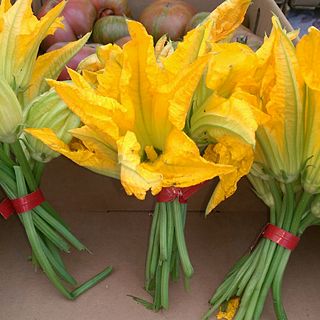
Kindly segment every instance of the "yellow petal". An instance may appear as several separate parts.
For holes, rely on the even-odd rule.
[[[95,94],[94,90],[89,87],[83,90],[81,86],[85,86],[84,82],[79,88],[73,85],[68,83],[56,81],[48,81],[50,86],[54,87],[59,95],[73,112],[79,116],[83,123],[84,123],[93,129],[98,131],[110,144],[112,140],[117,140],[119,136],[119,129],[116,123],[112,120],[115,110],[123,110],[123,107],[116,100],[98,95]],[[84,79],[80,80],[82,76],[78,74],[71,72],[71,74],[78,83],[80,85],[80,81],[84,81]]]
[[[244,176],[249,173],[254,157],[253,150],[251,146],[243,142],[239,139],[231,136],[223,136],[216,145],[209,145],[205,152],[204,156],[208,161],[212,161],[221,164],[233,166],[235,170],[230,173],[219,175],[220,180],[213,193],[206,208],[206,214],[208,214],[221,202],[232,195],[237,190],[237,182]]]
[[[165,69],[169,71],[172,75],[172,79],[182,71],[190,64],[198,58],[199,54],[199,49],[203,40],[205,30],[204,26],[200,26],[190,31],[184,36],[183,41],[179,43],[175,51],[166,59],[163,62]]]
[[[252,0],[226,0],[220,5],[211,13],[207,19],[212,20],[213,24],[211,31],[210,37],[210,41],[216,42],[224,38],[231,33],[243,22],[245,14]]]
[[[233,298],[228,301],[227,307],[225,311],[222,311],[221,306],[217,315],[217,319],[220,320],[224,319],[225,320],[230,320],[234,319],[234,317],[239,307],[240,303],[240,298],[239,297]]]
[[[1,45],[0,50],[0,70],[3,69],[6,74],[5,77],[9,82],[13,81],[10,77],[14,77],[15,83],[24,90],[27,86],[30,79],[31,73],[38,50],[40,44],[47,34],[49,29],[63,9],[65,2],[64,0],[52,9],[43,17],[39,21],[33,14],[31,7],[31,0],[25,1],[17,1],[15,5],[6,13],[6,18],[0,38]],[[17,26],[14,29],[11,25]]]
[[[158,155],[153,146],[146,146],[145,148],[145,152],[147,156],[147,158],[151,161],[155,161],[157,159]]]
[[[130,195],[134,194],[138,199],[143,200],[147,192],[150,188],[153,194],[158,193],[161,189],[161,183],[162,177],[161,173],[149,171],[149,170],[140,165],[140,154],[141,148],[133,132],[128,131],[125,136],[118,140],[118,150],[119,162],[121,166],[121,182],[127,194]]]
[[[85,143],[83,144],[79,141],[74,143],[72,142],[68,145],[58,138],[52,130],[47,128],[41,129],[35,129],[29,128],[24,130],[37,138],[47,145],[53,150],[64,155],[79,165],[85,167],[90,170],[97,173],[115,178],[119,178],[119,168],[117,161],[116,154],[110,157],[110,149],[102,143],[97,138],[94,132],[87,128],[81,128],[82,130],[78,130],[78,136],[82,138]]]
[[[122,104],[126,106],[127,110],[126,116],[131,119],[135,124],[134,130],[140,143],[145,142],[145,144],[140,146],[144,149],[145,145],[153,145],[152,140],[152,106],[154,98],[154,92],[160,68],[157,64],[154,53],[153,40],[151,36],[147,34],[146,30],[140,23],[133,21],[128,21],[128,28],[132,40],[125,45],[122,52],[124,56],[120,87],[121,92],[120,99]]]
[[[2,17],[4,13],[8,11],[12,6],[11,1],[9,0],[2,0],[0,4],[0,17]]]
[[[98,54],[99,58],[103,61],[106,67],[103,72],[97,75],[98,84],[97,91],[99,94],[113,98],[119,100],[120,90],[120,79],[122,68],[123,58],[123,54],[121,48],[116,45],[107,44],[109,45],[104,46],[98,50]]]
[[[85,58],[78,64],[77,69],[78,72],[83,73],[84,71],[88,71],[93,73],[101,70],[104,66],[100,60],[99,59],[96,53],[94,53]]]
[[[282,29],[277,18],[273,17],[274,35],[275,39],[273,48],[271,52],[271,59],[265,71],[265,76],[262,82],[261,91],[261,98],[264,110],[270,117],[270,121],[266,122],[263,127],[265,136],[261,136],[261,142],[268,143],[263,147],[270,157],[269,166],[274,169],[275,174],[282,176],[281,171],[285,172],[289,176],[293,179],[296,177],[300,169],[303,145],[303,116],[304,82],[301,75],[293,44]],[[273,145],[274,151],[271,151],[270,144]],[[294,153],[295,157],[291,157]],[[278,167],[275,166],[278,162]]]
[[[222,98],[214,94],[211,94],[202,106],[203,110],[194,115],[191,120],[191,135],[196,140],[198,144],[206,144],[209,142],[213,142],[218,140],[225,135],[231,135],[239,138],[240,139],[253,146],[255,145],[255,132],[258,126],[256,119],[256,115],[252,109],[252,105],[244,100],[237,99],[232,96],[228,99]]]
[[[177,186],[178,187],[186,187],[198,184],[207,180],[209,180],[219,175],[228,173],[234,170],[232,166],[214,163],[206,160],[201,156],[197,147],[193,141],[184,133],[174,128],[168,137],[166,145],[162,155],[158,157],[156,161],[152,162],[146,162],[142,164],[143,168],[144,168],[155,173],[160,172],[163,176],[163,187]]]
[[[173,125],[177,127],[180,131],[184,129],[186,116],[190,108],[192,98],[197,87],[199,81],[210,56],[206,55],[198,59],[181,73],[177,78],[174,84],[173,89],[173,96],[170,100],[169,105],[169,119]]]
[[[4,25],[4,15],[12,6],[10,0],[2,0],[0,3],[0,33],[2,32]]]
[[[227,43],[223,44],[214,44],[212,48],[214,54],[213,58],[209,61],[208,71],[206,79],[206,83],[209,88],[218,92],[221,96],[229,97],[235,87],[240,85],[244,82],[246,85],[249,80],[250,82],[250,77],[253,77],[257,66],[258,61],[254,52],[249,47],[239,43]]]
[[[320,176],[319,172],[320,164],[320,143],[319,139],[320,129],[319,122],[320,116],[320,112],[319,108],[320,104],[320,91],[307,89],[307,97],[305,109],[306,129],[305,139],[304,154],[303,159],[308,159],[302,176],[303,184],[304,189],[308,192],[312,194],[319,193],[320,185]]]
[[[249,0],[226,0],[219,6],[206,18],[204,22],[199,25],[194,29],[188,32],[187,34],[179,44],[174,53],[170,55],[164,63],[166,69],[170,71],[174,75],[178,74],[187,65],[194,61],[197,57],[209,52],[213,43],[224,38],[235,30],[242,22],[246,11],[251,1]]]
[[[87,41],[90,35],[89,33],[82,38],[77,41],[71,42],[59,49],[43,54],[38,57],[33,70],[31,78],[29,87],[26,94],[28,101],[31,101],[33,98],[47,90],[48,90],[49,86],[45,80],[47,78],[52,79],[56,79],[65,65],[83,46]]]
[[[313,27],[311,27],[308,34],[302,37],[300,41],[297,46],[297,56],[299,63],[300,68],[304,78],[307,84],[311,89],[320,90],[320,66],[319,62],[320,52],[320,31]]]

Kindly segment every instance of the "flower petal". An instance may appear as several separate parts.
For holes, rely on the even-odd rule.
[[[90,35],[89,33],[77,41],[71,42],[67,44],[61,48],[44,54],[39,56],[36,61],[32,74],[29,86],[26,92],[26,96],[29,102],[35,97],[40,94],[48,90],[49,86],[45,80],[46,78],[55,79],[58,77],[61,71],[69,60],[80,50],[87,41]]]
[[[184,133],[176,129],[173,129],[168,137],[166,145],[163,153],[155,162],[146,162],[142,164],[143,168],[153,172],[161,172],[163,176],[162,187],[168,187],[172,186],[181,187],[186,187],[198,184],[207,180],[209,180],[221,174],[229,173],[235,169],[231,166],[222,164],[218,164],[205,160],[200,154],[198,148],[192,140]]]
[[[117,162],[116,153],[112,154],[109,147],[103,144],[93,131],[86,127],[82,127],[81,129],[74,130],[77,136],[82,139],[83,143],[79,140],[78,142],[72,142],[68,145],[58,138],[52,130],[47,128],[39,129],[34,129],[30,128],[24,130],[39,139],[53,150],[64,155],[79,165],[85,167],[94,172],[114,178],[119,178],[120,168]]]
[[[143,200],[147,192],[150,188],[153,194],[158,193],[161,189],[161,183],[162,177],[161,173],[149,171],[149,170],[140,164],[140,153],[141,149],[139,144],[134,133],[129,131],[128,131],[125,136],[120,138],[118,141],[118,152],[119,162],[121,166],[121,182],[127,194],[130,195],[134,194],[138,199]]]
[[[243,143],[240,139],[230,136],[223,136],[216,145],[209,145],[204,156],[209,162],[211,160],[220,164],[229,165],[233,166],[235,170],[226,174],[219,175],[220,180],[213,193],[206,208],[206,215],[208,214],[221,202],[232,195],[237,190],[237,182],[244,176],[249,173],[254,157],[253,149],[250,145]]]
[[[297,56],[299,63],[300,68],[304,78],[307,84],[311,89],[320,90],[320,66],[319,62],[320,52],[320,31],[313,27],[311,27],[308,34],[303,36],[297,45]]]

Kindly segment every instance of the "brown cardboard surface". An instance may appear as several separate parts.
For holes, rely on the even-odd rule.
[[[48,165],[43,182],[43,188],[47,196],[71,227],[73,231],[92,251],[93,255],[74,251],[69,255],[65,255],[65,261],[71,273],[80,281],[84,281],[111,263],[115,270],[109,278],[73,302],[65,300],[55,289],[41,272],[33,272],[33,266],[26,260],[30,253],[24,232],[15,216],[7,221],[0,219],[0,295],[1,301],[0,320],[149,320],[153,319],[188,320],[200,319],[201,314],[206,310],[208,300],[229,269],[248,249],[267,220],[267,210],[251,191],[248,183],[244,179],[240,184],[237,194],[218,207],[217,211],[206,219],[197,211],[189,212],[186,229],[186,239],[195,270],[195,274],[191,282],[191,292],[184,292],[182,282],[170,285],[170,310],[166,312],[154,313],[135,303],[127,294],[148,298],[143,289],[145,255],[151,218],[148,210],[135,211],[138,201],[124,196],[122,201],[127,210],[114,211],[116,207],[111,204],[120,192],[119,184],[113,184],[111,189],[105,188],[111,180],[90,173],[61,158]],[[284,300],[290,320],[318,320],[320,312],[318,297],[320,290],[320,257],[319,253],[320,239],[317,228],[312,228],[306,232],[297,250],[293,253],[284,281]],[[271,300],[268,300],[261,320],[274,320]]]

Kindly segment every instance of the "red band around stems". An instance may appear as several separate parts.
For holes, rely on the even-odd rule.
[[[287,231],[276,226],[272,224],[267,224],[264,230],[261,235],[262,237],[266,238],[291,251],[295,249],[298,244],[300,240],[300,238]]]
[[[33,209],[45,201],[45,199],[40,189],[37,189],[37,190],[31,193],[19,198],[11,200],[13,207],[14,207],[17,214],[21,214],[25,212],[29,211]]]
[[[178,187],[174,187],[162,188],[162,189],[159,194],[156,195],[157,202],[170,202],[178,198],[179,202],[182,203],[187,203],[188,198],[190,197],[200,189],[205,182],[192,186],[183,188]]]
[[[3,217],[3,218],[7,220],[11,215],[15,213],[15,210],[12,204],[10,199],[9,198],[5,198],[0,204],[0,213]]]

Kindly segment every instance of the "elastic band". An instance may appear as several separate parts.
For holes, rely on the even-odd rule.
[[[15,210],[10,199],[9,198],[5,198],[0,204],[0,213],[3,217],[3,218],[7,220],[9,217],[15,213]]]
[[[33,209],[45,201],[45,199],[40,189],[37,189],[37,190],[33,192],[22,197],[16,199],[12,199],[11,202],[17,214],[21,214],[25,212],[29,211]]]
[[[276,226],[272,224],[267,224],[264,230],[261,235],[262,237],[266,238],[291,251],[295,249],[298,244],[300,240],[300,238],[287,231]]]
[[[174,187],[162,188],[162,190],[156,196],[157,202],[170,202],[178,198],[179,202],[182,203],[187,203],[187,200],[202,187],[205,182],[201,183],[193,186],[181,188],[179,187]]]

